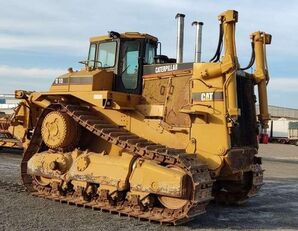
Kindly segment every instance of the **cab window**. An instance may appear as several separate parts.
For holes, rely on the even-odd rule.
[[[150,43],[146,43],[146,50],[145,59],[145,63],[148,65],[154,64],[154,59],[156,52],[156,48],[154,44]]]
[[[113,67],[115,66],[116,54],[116,47],[117,43],[114,41],[110,42],[99,43],[97,61],[95,65],[98,67],[102,67],[106,68]]]
[[[121,75],[123,86],[124,84],[125,89],[132,90],[136,89],[138,86],[139,63],[139,51],[140,45],[139,41],[127,41],[123,43],[122,52],[122,75]]]
[[[91,44],[89,49],[88,60],[88,66],[90,67],[94,67],[96,50],[96,44]]]

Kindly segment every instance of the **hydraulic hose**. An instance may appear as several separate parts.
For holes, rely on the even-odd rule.
[[[221,50],[222,52],[223,40],[223,25],[224,24],[220,23],[219,28],[219,39],[217,48],[215,54],[210,60],[209,62],[218,62],[220,58]]]
[[[239,69],[241,70],[246,70],[252,67],[255,61],[255,53],[254,46],[254,42],[251,43],[252,51],[251,57],[249,63],[246,67],[242,68]]]

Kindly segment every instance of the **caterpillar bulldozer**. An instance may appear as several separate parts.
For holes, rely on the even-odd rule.
[[[226,203],[242,203],[257,194],[263,183],[263,171],[261,167],[261,158],[257,156],[258,145],[257,138],[257,120],[265,131],[269,119],[266,86],[269,80],[265,49],[266,45],[271,43],[271,35],[263,32],[251,33],[252,57],[247,68],[240,68],[237,58],[235,40],[235,26],[238,20],[238,11],[228,10],[219,15],[220,34],[218,47],[215,55],[210,62],[199,62],[183,63],[183,37],[184,15],[178,13],[177,59],[171,59],[164,55],[158,54],[158,39],[151,35],[134,32],[119,33],[112,31],[106,35],[91,38],[88,59],[82,62],[84,66],[79,72],[69,68],[67,73],[55,78],[48,92],[28,92],[17,89],[15,97],[22,100],[12,120],[10,129],[22,141],[25,148],[21,165],[21,172],[23,183],[32,195],[53,200],[163,223],[178,224],[188,221],[205,212],[205,208],[211,200]],[[260,114],[257,119],[255,107],[256,97],[254,91],[256,85],[259,97]],[[251,67],[256,62],[254,73],[249,73],[244,70]],[[225,52],[221,58],[222,46]]]
[[[0,113],[0,151],[5,148],[12,149],[22,149],[22,143],[14,137],[12,135],[8,130],[10,123],[9,117],[4,113]]]

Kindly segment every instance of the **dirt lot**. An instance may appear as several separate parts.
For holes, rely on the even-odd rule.
[[[265,229],[269,230],[278,229],[287,229],[298,230],[298,147],[290,145],[270,144],[260,146],[260,154],[264,159],[263,166],[266,170],[265,175],[265,183],[259,195],[251,200],[245,205],[229,207],[212,204],[208,207],[207,213],[201,216],[194,221],[183,226],[173,227],[162,226],[145,222],[141,222],[132,218],[120,217],[116,215],[71,206],[33,197],[27,194],[20,185],[19,172],[19,168],[21,157],[19,154],[14,154],[0,153],[0,230],[103,230],[107,231],[112,230],[204,230],[231,229]]]

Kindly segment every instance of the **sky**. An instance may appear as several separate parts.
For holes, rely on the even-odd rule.
[[[297,34],[298,28],[298,0],[287,0],[287,3],[277,0],[155,0],[111,0],[107,1],[97,0],[28,0],[24,1],[16,0],[0,0],[0,93],[13,93],[15,89],[46,91],[56,77],[64,73],[70,67],[77,69],[81,68],[79,61],[86,59],[90,36],[103,35],[112,30],[120,32],[133,31],[148,33],[158,37],[162,45],[162,53],[170,57],[175,57],[176,31],[175,15],[180,12],[185,14],[184,62],[192,62],[194,58],[194,45],[195,31],[191,24],[194,20],[204,22],[203,30],[202,61],[208,61],[214,54],[218,40],[218,23],[217,16],[222,12],[228,9],[233,9],[239,11],[239,19],[236,30],[236,42],[238,58],[242,66],[247,66],[251,53],[249,34],[259,30],[273,34],[272,44],[267,47],[267,57],[269,66],[270,80],[268,87],[269,104],[283,107],[298,108],[298,38]]]

